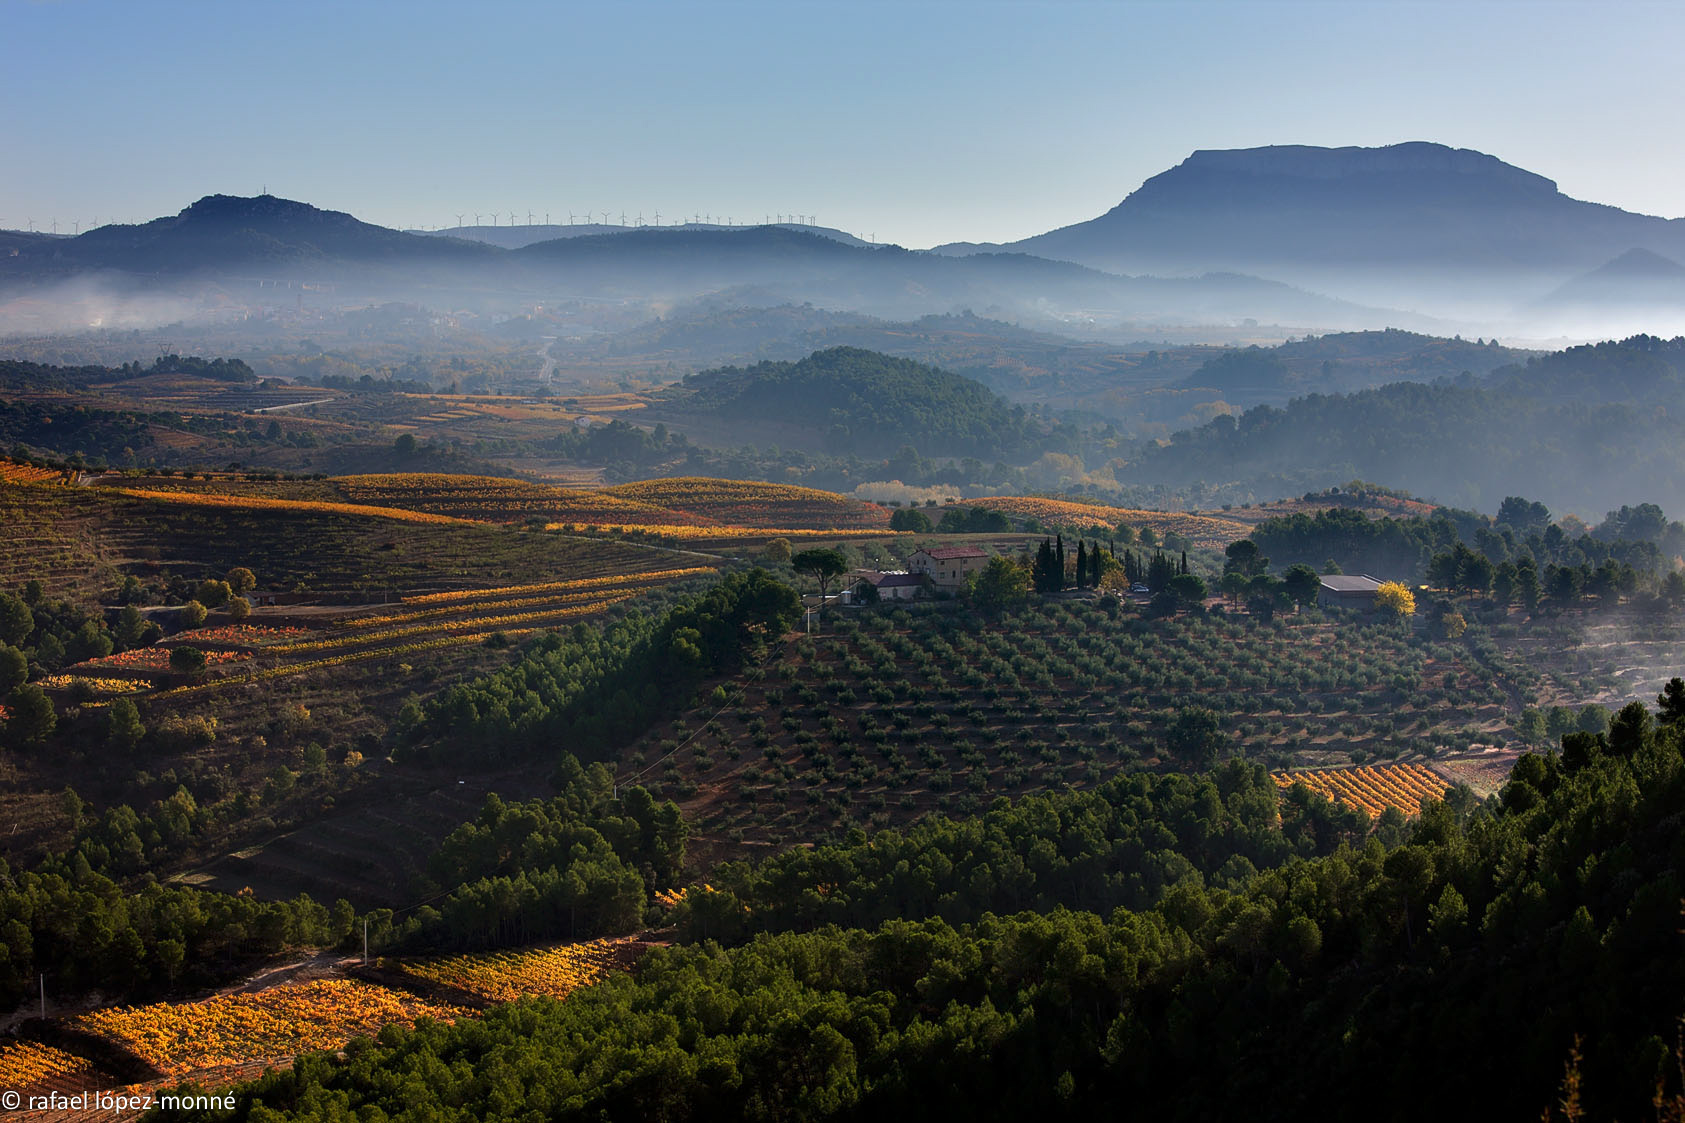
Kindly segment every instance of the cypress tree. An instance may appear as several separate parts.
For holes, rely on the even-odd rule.
[[[1039,593],[1050,592],[1051,576],[1053,565],[1053,553],[1051,543],[1046,539],[1040,544],[1032,570],[1032,584]]]
[[[1076,558],[1075,587],[1079,590],[1086,587],[1088,582],[1088,560],[1085,543],[1080,538]]]

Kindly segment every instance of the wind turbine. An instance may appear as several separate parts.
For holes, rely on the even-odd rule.
[[[601,212],[603,219],[603,225],[609,226],[610,212]]]
[[[627,216],[623,210],[620,215],[620,225],[623,227],[627,225]]]
[[[458,219],[458,229],[462,228],[464,218],[465,214],[459,213],[455,215]]]
[[[545,225],[546,227],[550,226],[550,213],[545,211]]]
[[[477,228],[481,223],[481,214],[475,213],[474,218],[475,216],[476,222],[475,224]]]
[[[498,215],[503,212],[491,212],[491,216],[493,219],[493,227],[497,226]]]
[[[518,216],[516,211],[512,209],[509,213],[511,222],[509,223],[512,227],[516,224],[515,220]]]
[[[530,226],[533,224],[533,220],[534,214],[529,210],[527,213],[527,225]]]
[[[576,216],[574,213],[570,212],[569,215],[569,226],[575,224]]]
[[[635,221],[636,226],[640,228],[645,225],[644,214],[640,211]]]
[[[653,217],[654,225],[658,227],[660,226],[660,215],[658,210],[653,213]]]

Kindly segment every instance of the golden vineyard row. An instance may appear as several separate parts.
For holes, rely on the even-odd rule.
[[[1417,814],[1422,798],[1442,798],[1451,785],[1425,766],[1414,764],[1276,773],[1271,775],[1279,788],[1285,790],[1302,783],[1311,790],[1352,807],[1360,808],[1372,816],[1378,815],[1388,806],[1396,807],[1406,814]]]

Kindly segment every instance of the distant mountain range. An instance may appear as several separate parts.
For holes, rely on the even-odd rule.
[[[540,242],[564,238],[626,233],[636,230],[681,231],[736,231],[752,228],[742,224],[720,224],[704,222],[673,223],[663,226],[658,223],[639,221],[630,225],[597,223],[486,225],[463,226],[434,230],[410,230],[405,232],[432,237],[447,237],[480,242],[508,249],[517,249]],[[788,223],[772,223],[767,226],[813,234],[849,245],[866,246],[871,243],[840,230],[808,224]]]
[[[238,299],[283,305],[297,298],[298,286],[332,286],[338,300],[400,300],[497,312],[567,298],[662,303],[739,290],[745,303],[800,303],[891,318],[953,312],[967,308],[1080,332],[1102,330],[1136,336],[1209,325],[1276,324],[1284,328],[1373,326],[1422,318],[1360,306],[1249,276],[1226,274],[1189,278],[1126,277],[1025,254],[979,254],[961,258],[827,237],[812,228],[778,225],[744,228],[614,228],[612,233],[560,237],[509,249],[463,238],[399,232],[267,194],[256,198],[209,196],[173,216],[134,226],[105,226],[73,238],[14,234],[0,250],[0,286],[31,289],[78,278],[149,289],[215,280]]]
[[[1427,142],[1376,148],[1273,147],[1196,153],[1146,182],[1104,215],[1006,245],[955,243],[925,253],[868,244],[840,231],[788,223],[746,228],[694,222],[676,226],[568,225],[465,226],[446,231],[401,232],[276,197],[207,196],[177,215],[134,226],[105,226],[74,237],[0,231],[0,286],[33,286],[99,273],[114,283],[174,284],[212,276],[237,285],[323,282],[368,299],[396,299],[497,312],[563,297],[665,304],[728,292],[739,305],[799,303],[899,320],[971,309],[1066,334],[1114,339],[1282,337],[1300,332],[1398,327],[1446,334],[1599,335],[1685,330],[1685,220],[1656,218],[1569,198],[1552,181],[1482,153]]]

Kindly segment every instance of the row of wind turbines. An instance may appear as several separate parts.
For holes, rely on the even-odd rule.
[[[653,222],[647,221],[641,211],[631,220],[624,211],[620,212],[618,223],[613,222],[613,211],[577,213],[569,212],[567,225],[592,224],[593,215],[601,214],[601,222],[597,225],[616,225],[624,227],[662,226],[662,216],[659,211],[653,212]],[[470,212],[455,213],[457,230],[467,228],[466,218],[472,215],[475,228],[483,225],[482,220],[489,216],[491,226],[516,226],[520,217],[520,211]],[[789,225],[817,226],[816,216],[809,214],[781,214],[764,216],[762,225]],[[746,226],[754,224],[731,217],[715,216],[698,212],[688,220],[690,224],[703,225]],[[535,226],[536,212],[525,211],[526,225]],[[544,211],[542,225],[552,226],[551,214]],[[505,224],[499,221],[505,214],[509,221]],[[681,215],[681,225],[686,221]]]

